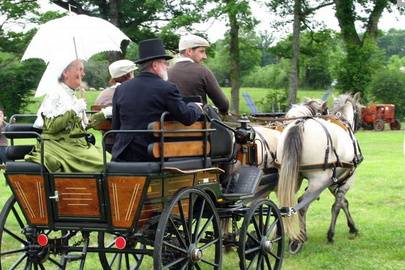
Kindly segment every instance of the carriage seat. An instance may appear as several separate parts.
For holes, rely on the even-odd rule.
[[[203,130],[209,128],[209,123],[202,121],[198,121],[188,127],[176,121],[165,121],[162,130],[159,120],[148,124],[148,130],[152,131],[153,135],[157,141],[148,145],[148,155],[155,161],[139,162],[111,162],[107,164],[107,173],[125,173],[138,174],[159,173],[164,167],[173,167],[182,170],[193,170],[211,167],[211,160],[209,156],[210,148],[210,144],[208,140],[208,133],[206,141],[204,141],[204,134]],[[162,135],[164,140],[163,145],[161,141]],[[164,161],[162,169],[162,157]],[[160,132],[165,129],[165,133]],[[163,146],[163,154],[161,153]]]
[[[36,163],[23,161],[17,161],[19,160],[23,160],[25,155],[31,152],[34,146],[35,145],[14,145],[14,139],[34,139],[38,137],[42,130],[34,128],[32,124],[8,124],[5,129],[5,136],[11,140],[12,144],[6,147],[6,155],[8,160],[11,160],[6,162],[6,173],[41,173],[41,165]]]

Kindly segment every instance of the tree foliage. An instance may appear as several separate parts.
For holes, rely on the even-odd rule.
[[[394,103],[396,106],[396,110],[397,118],[401,119],[405,117],[405,74],[398,70],[385,69],[387,70],[379,70],[373,78],[370,84],[370,92],[373,101],[381,103]]]
[[[341,30],[341,35],[345,44],[346,56],[341,63],[342,67],[338,73],[338,87],[344,91],[361,92],[364,99],[367,98],[366,90],[376,69],[376,58],[379,59],[380,51],[376,44],[376,40],[379,34],[378,27],[379,21],[384,10],[388,9],[397,2],[393,0],[377,0],[373,1],[359,0],[334,0],[335,4],[336,14]],[[359,33],[355,28],[356,23],[362,23],[364,31]]]

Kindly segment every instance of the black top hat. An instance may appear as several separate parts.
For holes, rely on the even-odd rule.
[[[159,59],[164,59],[168,60],[173,58],[173,57],[166,54],[164,46],[162,40],[158,38],[154,38],[156,39],[150,39],[144,40],[139,43],[139,57],[140,58],[135,61],[136,64],[140,64],[150,60]]]

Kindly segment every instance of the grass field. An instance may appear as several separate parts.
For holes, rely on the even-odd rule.
[[[360,232],[359,236],[354,239],[350,239],[343,212],[339,217],[336,229],[335,241],[332,245],[326,242],[326,234],[330,220],[330,208],[333,202],[333,196],[327,192],[322,194],[319,201],[314,202],[308,212],[307,218],[308,240],[301,253],[293,256],[286,253],[283,268],[287,270],[323,270],[328,269],[335,270],[366,270],[370,269],[405,270],[405,166],[404,131],[386,131],[382,132],[360,131],[357,135],[360,142],[365,159],[358,169],[354,185],[347,195],[352,215]],[[224,256],[223,270],[234,270],[239,269],[236,252],[232,252]],[[4,204],[10,193],[1,176],[0,193],[0,205]],[[85,269],[100,269],[97,255],[88,256]],[[249,92],[253,99],[258,99],[265,93],[264,89],[250,89]],[[320,91],[312,93],[301,93],[301,96],[320,97],[324,93]],[[140,269],[152,269],[150,258]],[[88,92],[88,98],[89,104],[95,97],[97,92]],[[270,196],[274,200],[274,193]],[[32,103],[32,108],[37,108]]]

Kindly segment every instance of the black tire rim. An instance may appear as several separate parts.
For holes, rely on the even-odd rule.
[[[37,231],[33,228],[29,226],[14,196],[11,196],[5,204],[0,214],[0,270],[13,269],[43,269],[56,268],[61,269],[60,256],[56,254],[50,254],[48,247],[41,248],[36,242],[36,235],[39,233],[44,233],[48,235],[52,232],[50,231]]]
[[[238,251],[240,259],[240,269],[244,270],[259,269],[281,269],[284,250],[284,231],[280,213],[276,205],[269,200],[260,200],[253,204],[245,215],[242,227],[241,227]]]
[[[219,224],[219,218],[215,207],[209,196],[203,192],[197,189],[192,188],[180,191],[165,208],[160,219],[156,233],[154,248],[154,270],[177,269],[221,269],[222,257],[222,241]]]

